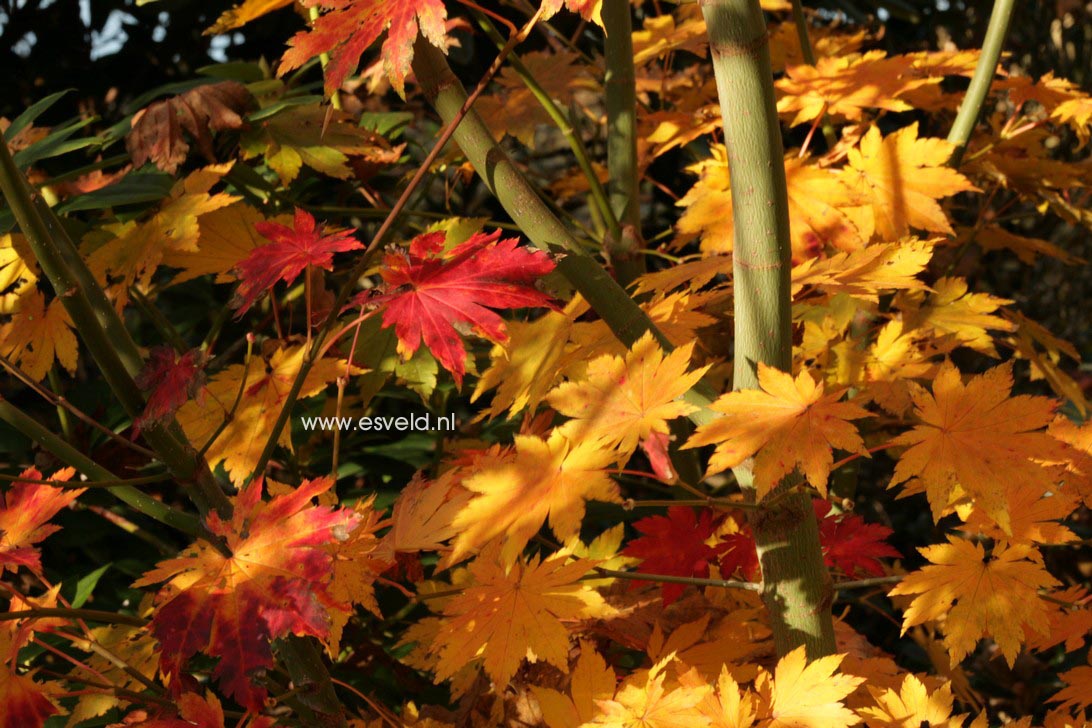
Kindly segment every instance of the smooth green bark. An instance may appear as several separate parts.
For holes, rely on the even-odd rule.
[[[947,140],[956,146],[947,165],[953,168],[959,167],[993,80],[1013,12],[1015,0],[996,0],[990,18],[980,57],[973,76]]]
[[[781,133],[776,111],[766,26],[758,0],[707,0],[700,4],[707,24],[721,108],[730,171],[734,221],[734,270],[735,318],[734,389],[758,389],[757,365],[761,363],[790,372],[792,363],[790,275],[791,271],[789,221]],[[831,605],[833,588],[823,559],[816,520],[808,496],[799,492],[777,496],[798,481],[790,477],[774,488],[774,506],[748,512],[762,568],[764,601],[770,611],[775,645],[780,656],[803,644],[812,660],[835,650]],[[739,484],[751,500],[755,497],[752,468],[749,463],[734,470]]]

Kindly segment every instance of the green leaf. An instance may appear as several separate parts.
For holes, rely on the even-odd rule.
[[[112,564],[108,563],[84,576],[79,579],[76,586],[76,593],[71,603],[73,608],[80,608],[87,602],[99,581],[106,571],[110,569]]]
[[[57,211],[62,214],[78,211],[103,209],[118,206],[157,201],[168,196],[175,180],[169,175],[158,171],[136,171],[111,185],[76,197],[58,206]]]
[[[4,135],[5,140],[10,140],[52,106],[72,89],[68,89],[50,95],[36,102],[14,119]]]

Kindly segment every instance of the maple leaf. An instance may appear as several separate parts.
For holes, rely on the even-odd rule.
[[[70,373],[74,373],[77,365],[77,342],[70,317],[59,298],[55,298],[46,306],[44,295],[35,287],[30,287],[18,295],[11,308],[12,317],[10,321],[0,326],[0,352],[18,365],[29,378],[40,382],[57,361]]]
[[[863,108],[876,108],[899,112],[910,110],[913,106],[897,97],[925,85],[939,83],[940,79],[906,76],[911,61],[904,57],[887,58],[884,51],[871,51],[856,57],[833,57],[819,58],[815,65],[802,64],[786,68],[786,77],[777,81],[774,86],[782,95],[776,107],[780,114],[796,113],[789,125],[794,126],[814,120],[825,114],[842,116],[851,121],[861,121]]]
[[[901,554],[883,540],[893,533],[891,529],[881,525],[867,523],[859,516],[852,514],[835,515],[831,511],[831,505],[827,500],[813,499],[813,507],[820,526],[820,540],[827,567],[836,567],[849,576],[856,576],[858,571],[877,576],[884,575],[883,564],[878,561],[879,557],[901,558]]]
[[[685,728],[703,724],[703,716],[698,706],[712,690],[708,685],[689,686],[683,685],[669,689],[665,688],[666,667],[676,659],[673,653],[658,662],[648,671],[640,671],[629,676],[610,700],[597,700],[598,714],[584,726],[609,726],[613,728]]]
[[[42,728],[48,718],[61,712],[43,687],[34,681],[30,675],[18,675],[15,670],[6,667],[0,671],[0,728]]]
[[[275,434],[271,431],[301,366],[305,351],[304,345],[276,350],[264,367],[261,361],[233,365],[211,376],[206,389],[207,396],[200,401],[189,400],[178,411],[177,420],[195,448],[202,449],[215,432],[221,432],[205,454],[211,468],[222,462],[233,483],[240,484],[250,476],[268,439]],[[346,373],[346,361],[326,358],[315,361],[305,379],[299,394],[300,400],[319,394],[328,384]],[[280,445],[291,448],[290,427],[286,426],[277,439]],[[233,413],[229,411],[241,391],[243,395]],[[361,370],[351,367],[349,373],[358,374]],[[219,430],[226,418],[228,424]]]
[[[741,690],[739,685],[732,675],[727,665],[722,665],[715,693],[706,695],[698,707],[707,720],[709,728],[749,728],[755,724],[756,717],[755,696],[749,691]],[[695,668],[680,676],[680,683],[690,687],[701,687],[705,680]]]
[[[500,230],[490,234],[478,233],[449,251],[444,251],[445,232],[427,233],[414,238],[407,253],[396,251],[386,254],[381,272],[385,290],[378,295],[362,295],[357,302],[383,305],[383,328],[395,327],[399,353],[407,360],[424,343],[440,364],[453,374],[460,386],[465,370],[466,351],[455,325],[469,325],[475,333],[497,344],[507,339],[504,321],[489,308],[550,307],[550,297],[529,285],[554,269],[554,262],[543,252],[519,247],[516,238],[499,240]]]
[[[237,202],[202,216],[200,222],[200,236],[195,250],[165,250],[161,264],[182,269],[171,281],[172,286],[207,274],[215,274],[214,283],[229,283],[237,280],[235,273],[238,263],[244,259],[255,249],[268,243],[256,230],[255,225],[266,219],[256,209],[242,202]],[[280,215],[269,220],[283,225],[291,222],[291,216]]]
[[[858,148],[849,150],[848,165],[842,170],[842,178],[851,191],[867,201],[863,216],[857,219],[864,239],[869,239],[874,229],[882,241],[894,241],[907,235],[911,228],[953,234],[953,229],[937,200],[963,191],[977,191],[976,187],[963,175],[945,166],[953,150],[953,145],[942,139],[918,138],[918,126],[916,122],[884,137],[874,125],[863,137]]]
[[[679,576],[709,578],[710,563],[716,563],[718,549],[707,544],[719,524],[710,509],[702,509],[699,516],[695,516],[695,510],[687,506],[673,506],[668,508],[667,516],[653,516],[641,519],[633,523],[633,527],[643,535],[630,541],[623,551],[624,555],[642,559],[641,570],[650,573]],[[662,602],[666,606],[678,600],[687,587],[682,584],[662,583]],[[636,588],[647,583],[635,580],[630,588]]]
[[[945,643],[954,666],[972,651],[980,637],[992,637],[1011,667],[1019,653],[1026,630],[1042,633],[1049,629],[1047,610],[1038,596],[1039,589],[1059,584],[1044,568],[1041,555],[1035,548],[1024,545],[1007,546],[998,544],[988,559],[982,545],[950,536],[947,544],[938,544],[918,550],[932,563],[906,576],[888,595],[917,595],[904,613],[903,634],[910,627],[945,616]]]
[[[384,69],[396,92],[404,98],[404,80],[411,70],[414,43],[419,33],[434,46],[446,52],[446,8],[441,0],[304,0],[304,6],[319,8],[326,11],[315,20],[310,31],[300,31],[292,38],[277,70],[277,75],[281,76],[323,53],[328,53],[330,58],[325,68],[325,94],[330,97],[358,67],[361,55],[384,31],[388,31],[381,50]]]
[[[862,204],[839,177],[828,170],[792,155],[785,158],[785,165],[793,259],[799,261],[819,255],[828,247],[839,250],[855,250],[863,244],[855,224],[840,209]],[[688,171],[701,175],[693,188],[675,204],[687,208],[676,224],[682,242],[700,234],[702,251],[706,253],[727,253],[732,250],[735,227],[726,147],[715,143],[711,148],[711,158],[687,167]]]
[[[688,372],[694,341],[665,356],[651,333],[645,333],[634,345],[624,358],[607,355],[590,361],[583,379],[562,384],[546,396],[547,402],[560,413],[573,419],[560,429],[574,443],[586,438],[603,440],[605,446],[618,448],[621,458],[626,458],[636,450],[638,443],[647,441],[653,434],[668,435],[668,420],[691,414],[697,407],[677,400],[705,375],[708,365]]]
[[[126,147],[137,169],[150,160],[158,168],[173,175],[186,158],[189,147],[181,132],[188,132],[208,162],[216,162],[210,130],[241,129],[245,123],[241,115],[255,104],[255,99],[242,83],[227,80],[199,86],[171,98],[151,104],[132,116],[131,129],[125,136]]]
[[[180,356],[172,346],[155,347],[136,378],[136,384],[148,394],[146,407],[143,413],[134,420],[134,438],[147,425],[161,423],[172,417],[185,402],[197,395],[204,385],[205,379],[204,375],[205,353],[197,349],[190,350]]]
[[[347,230],[333,229],[325,231],[305,209],[296,208],[293,229],[275,222],[259,222],[255,224],[256,231],[272,242],[253,249],[236,267],[238,276],[241,282],[232,305],[237,308],[236,318],[241,317],[259,297],[279,281],[291,284],[308,266],[333,271],[333,253],[362,249],[364,245]]]
[[[568,695],[556,690],[535,685],[529,687],[539,703],[545,724],[551,728],[576,728],[596,715],[596,700],[609,699],[614,695],[616,679],[612,670],[590,641],[580,640],[580,654],[570,674],[570,686]]]
[[[792,268],[792,294],[795,300],[801,290],[811,286],[830,295],[843,294],[878,303],[880,292],[894,290],[925,290],[927,286],[915,277],[925,270],[932,257],[933,242],[911,239],[895,243],[870,245],[849,253],[841,253],[825,258],[812,258]]]
[[[569,634],[563,622],[613,612],[600,595],[580,580],[596,563],[584,560],[569,561],[566,556],[558,555],[541,561],[535,556],[528,561],[518,560],[507,569],[502,566],[496,549],[488,549],[468,566],[473,582],[443,606],[443,629],[436,642],[439,655],[434,669],[439,680],[448,678],[481,653],[485,672],[498,686],[507,684],[525,657],[549,663],[564,672],[568,670]]]
[[[329,490],[333,484],[331,477],[305,481],[296,491],[262,502],[262,479],[255,480],[236,497],[233,517],[227,522],[214,513],[208,516],[208,530],[222,539],[230,555],[226,555],[207,541],[198,541],[179,556],[162,562],[134,583],[137,588],[165,581],[157,595],[151,630],[160,644],[160,669],[177,688],[187,662],[198,650],[221,658],[212,673],[227,693],[253,713],[261,710],[266,691],[253,680],[253,672],[273,666],[271,640],[293,634],[325,638],[329,631],[329,609],[340,608],[330,591],[329,581],[334,562],[326,546],[346,539],[360,519],[352,510],[312,506],[311,499]]]
[[[225,193],[209,194],[209,190],[229,171],[231,163],[203,168],[196,171],[174,185],[168,199],[150,219],[141,223],[124,223],[106,228],[105,233],[114,232],[113,237],[96,246],[96,236],[87,236],[82,246],[89,252],[87,265],[99,280],[120,279],[116,288],[116,304],[120,310],[128,301],[128,289],[135,284],[147,289],[151,283],[152,277],[168,251],[197,251],[201,227],[200,218],[206,214],[236,202],[239,198]]]
[[[218,35],[243,26],[251,21],[277,10],[292,4],[293,0],[244,0],[242,2],[221,14],[213,25],[203,31],[203,35]]]
[[[339,179],[349,179],[355,172],[367,173],[367,168],[393,164],[400,159],[403,146],[393,146],[379,135],[359,126],[357,119],[349,114],[317,103],[287,107],[256,121],[241,135],[240,146],[243,159],[251,159],[261,155],[286,187],[297,178],[303,164],[325,175]]]
[[[1085,666],[1079,666],[1062,673],[1058,676],[1067,686],[1057,692],[1050,701],[1061,703],[1059,707],[1063,709],[1075,707],[1085,711],[1092,703],[1092,664]]]
[[[850,421],[871,415],[856,404],[837,402],[845,390],[824,394],[824,385],[814,381],[808,372],[802,370],[795,380],[789,374],[760,363],[757,368],[761,390],[743,390],[722,395],[710,408],[725,415],[699,428],[683,448],[714,444],[718,445],[710,461],[709,472],[714,473],[738,466],[751,456],[755,456],[754,473],[757,501],[761,499],[798,465],[806,477],[825,497],[827,480],[833,460],[832,448],[864,453],[863,441]]]
[[[452,525],[461,531],[454,543],[452,558],[460,556],[503,534],[504,540],[503,554],[506,559],[513,559],[548,518],[551,529],[558,539],[565,541],[578,533],[588,499],[620,503],[617,486],[603,469],[614,461],[615,454],[591,441],[572,443],[555,429],[547,441],[536,436],[519,435],[515,436],[515,454],[485,463],[461,483],[466,489],[478,495],[457,514]]]
[[[7,570],[17,571],[20,566],[25,566],[37,575],[41,572],[41,557],[34,545],[59,530],[60,526],[49,524],[49,520],[84,492],[84,488],[66,489],[36,483],[22,482],[17,479],[0,501],[0,574]],[[68,481],[75,473],[74,468],[65,468],[54,473],[49,480]],[[44,480],[38,468],[30,467],[23,471],[19,477],[34,480]]]
[[[931,394],[918,387],[912,390],[916,415],[923,423],[893,439],[892,445],[911,446],[899,457],[890,486],[917,477],[924,483],[935,518],[953,501],[958,489],[974,498],[975,504],[1007,534],[1012,534],[1006,484],[1019,483],[1019,487],[1041,496],[1054,487],[1055,479],[1050,468],[1032,459],[1056,456],[1056,461],[1065,461],[1065,456],[1058,444],[1045,432],[1035,432],[1051,422],[1056,403],[1049,398],[1027,395],[1008,397],[1012,384],[1011,367],[1004,365],[994,368],[964,384],[956,367],[947,361],[940,369],[934,381]]]
[[[834,672],[843,660],[842,654],[823,657],[809,663],[802,645],[780,659],[772,676],[762,669],[754,685],[759,697],[759,715],[770,718],[762,724],[771,728],[835,728],[854,725],[861,720],[841,702],[866,679]]]
[[[451,469],[434,481],[429,481],[418,473],[401,492],[392,509],[391,529],[384,538],[385,545],[393,551],[404,553],[447,550],[443,543],[458,534],[459,530],[454,524],[454,520],[472,499],[473,493],[465,489],[458,481],[461,474],[458,469]]]
[[[869,728],[901,728],[908,726],[925,724],[937,728],[962,728],[967,714],[952,715],[954,699],[950,685],[946,684],[938,690],[930,691],[915,675],[906,675],[898,691],[891,688],[883,689],[867,686],[876,704],[858,709],[858,714],[862,716]]]
[[[968,293],[968,284],[963,278],[945,277],[937,280],[933,285],[933,292],[923,301],[923,296],[916,292],[905,293],[897,295],[894,305],[904,311],[904,326],[906,330],[922,329],[951,334],[962,344],[983,353],[996,357],[997,353],[988,330],[1012,331],[1016,328],[1012,323],[994,314],[1000,307],[1013,302],[984,293]]]
[[[127,715],[123,724],[113,724],[122,728],[224,728],[225,720],[221,703],[215,695],[210,693],[204,698],[195,693],[186,692],[175,701],[178,707],[179,718],[159,716],[141,719],[147,715],[145,711],[135,711]],[[261,715],[248,723],[248,728],[267,728],[272,725],[273,719]]]
[[[354,503],[352,511],[357,519],[357,525],[346,538],[339,538],[327,547],[333,560],[332,573],[329,582],[329,594],[339,604],[360,605],[377,616],[382,616],[374,591],[374,585],[379,575],[392,565],[393,559],[387,544],[376,536],[376,532],[390,525],[387,520],[382,519],[374,507],[375,496]],[[330,655],[336,657],[344,626],[352,615],[350,611],[337,609],[332,612],[328,642]]]
[[[574,66],[579,56],[574,52],[566,51],[549,52],[535,51],[520,55],[520,61],[525,70],[518,72],[511,66],[503,67],[495,79],[499,88],[495,93],[481,96],[475,104],[475,108],[491,132],[499,138],[506,134],[513,137],[529,148],[535,149],[535,132],[538,127],[552,123],[550,117],[520,77],[521,73],[530,75],[539,81],[542,92],[565,107],[569,106],[569,87],[578,82],[582,67]]]

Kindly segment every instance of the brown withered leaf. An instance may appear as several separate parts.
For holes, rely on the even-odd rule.
[[[137,168],[150,161],[163,171],[173,174],[185,159],[191,146],[182,133],[187,132],[202,155],[212,162],[216,162],[212,146],[211,131],[243,128],[245,124],[242,114],[254,105],[254,98],[243,84],[233,81],[223,81],[200,86],[168,99],[151,104],[133,116],[131,130],[126,137],[126,146]]]

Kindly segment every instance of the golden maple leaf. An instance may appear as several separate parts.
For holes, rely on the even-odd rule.
[[[856,218],[864,238],[869,239],[874,231],[882,241],[895,241],[907,235],[912,228],[953,234],[952,227],[937,200],[961,192],[978,190],[965,176],[945,166],[954,147],[944,139],[918,138],[918,126],[916,122],[884,137],[874,125],[861,140],[858,148],[849,150],[848,165],[842,170],[842,179],[851,191],[867,202],[862,215]]]
[[[195,448],[202,449],[229,415],[230,419],[205,454],[212,468],[222,461],[233,483],[239,484],[249,477],[255,466],[300,368],[304,356],[305,346],[277,349],[266,366],[260,361],[233,365],[210,377],[205,394],[185,403],[178,412],[177,420]],[[300,400],[318,394],[331,382],[346,372],[345,360],[322,359],[314,362],[299,393]],[[278,437],[278,444],[291,449],[290,429],[287,425]],[[235,412],[229,412],[238,397],[239,403]],[[350,373],[362,373],[354,367]]]
[[[894,306],[904,312],[904,326],[907,331],[918,329],[930,330],[943,334],[952,334],[959,343],[982,353],[996,357],[997,353],[988,330],[1012,331],[1016,328],[1012,323],[994,314],[999,308],[1013,302],[984,293],[968,293],[968,283],[962,278],[946,277],[937,280],[933,285],[933,290],[926,299],[922,292],[901,292],[895,299]]]
[[[596,563],[583,560],[570,561],[566,556],[554,556],[543,561],[535,556],[528,561],[518,560],[506,569],[502,564],[496,549],[487,549],[467,567],[474,581],[445,604],[443,624],[434,644],[437,656],[434,670],[438,679],[448,679],[481,654],[485,673],[499,686],[507,685],[524,658],[548,662],[564,672],[568,670],[569,633],[563,622],[593,616],[603,616],[614,612],[597,592],[580,580]]]
[[[463,481],[463,486],[478,495],[454,517],[453,526],[461,531],[454,543],[453,559],[480,547],[493,538],[504,535],[502,555],[511,562],[548,518],[551,529],[558,539],[565,541],[578,533],[588,499],[620,503],[617,486],[604,469],[614,462],[617,454],[594,441],[572,442],[555,429],[546,440],[535,436],[519,435],[515,437],[515,453],[511,456],[492,458]]]
[[[392,551],[398,553],[447,550],[443,543],[460,532],[453,524],[454,517],[469,503],[473,495],[458,482],[462,472],[456,468],[447,471],[434,481],[427,480],[418,473],[402,491],[393,506],[390,524],[391,529],[384,538],[384,545]]]
[[[800,261],[817,255],[829,247],[838,250],[854,250],[862,246],[862,238],[855,225],[841,210],[862,204],[836,174],[791,154],[785,160],[785,166],[793,259]],[[734,221],[727,153],[724,144],[714,144],[711,148],[711,157],[687,168],[691,172],[698,174],[699,178],[690,191],[676,204],[686,209],[676,225],[682,241],[701,235],[701,250],[706,253],[727,253],[733,249]]]
[[[610,699],[614,693],[616,682],[615,674],[596,650],[593,641],[580,640],[580,654],[570,674],[570,687],[567,694],[557,690],[534,685],[530,688],[540,706],[545,724],[551,728],[576,728],[596,715],[596,700]]]
[[[1049,629],[1048,611],[1037,594],[1039,589],[1060,584],[1044,568],[1041,554],[1032,546],[999,544],[988,559],[982,544],[948,536],[948,544],[936,544],[918,550],[932,563],[906,576],[891,592],[889,596],[916,595],[904,614],[903,633],[911,627],[946,616],[944,644],[948,650],[952,664],[956,664],[972,651],[981,637],[992,637],[1011,667],[1018,655],[1027,630],[1043,633]]]
[[[708,684],[682,685],[671,688],[665,687],[666,669],[675,659],[674,653],[657,662],[649,671],[640,670],[629,676],[611,699],[597,701],[597,713],[594,719],[583,724],[588,728],[608,726],[612,728],[687,728],[704,724],[703,714],[698,707],[712,690]]]
[[[697,429],[684,448],[713,444],[718,445],[710,461],[709,472],[714,473],[738,466],[751,456],[755,456],[754,471],[756,499],[760,500],[798,465],[805,476],[825,497],[827,481],[833,460],[832,447],[864,453],[863,441],[850,421],[871,415],[855,404],[837,402],[845,390],[824,394],[824,384],[816,383],[807,371],[801,371],[794,381],[791,375],[760,363],[758,369],[760,390],[742,390],[723,395],[710,407],[724,416]]]
[[[229,163],[199,169],[174,185],[169,197],[151,218],[141,223],[126,223],[114,227],[116,236],[91,250],[86,263],[99,280],[117,280],[116,304],[120,309],[128,302],[128,287],[138,284],[143,287],[149,286],[153,275],[168,251],[197,252],[200,233],[200,218],[206,214],[227,206],[240,199],[226,193],[208,194],[210,190],[233,166]],[[85,241],[84,248],[93,244],[93,237]]]
[[[610,355],[601,356],[589,363],[583,379],[562,384],[547,395],[547,402],[560,413],[573,419],[559,429],[571,442],[581,442],[586,439],[602,440],[605,447],[618,448],[621,461],[629,458],[640,443],[654,433],[668,434],[667,421],[693,412],[697,408],[678,399],[702,377],[709,367],[702,367],[688,372],[694,341],[684,345],[665,357],[651,333],[646,333],[623,358]]]
[[[241,201],[200,216],[200,233],[195,250],[168,249],[163,253],[162,264],[183,270],[171,280],[173,285],[207,274],[215,274],[215,283],[230,283],[238,280],[232,272],[236,265],[248,256],[252,249],[268,244],[268,240],[261,236],[255,228],[255,224],[267,220],[255,209]],[[279,215],[267,221],[288,225],[292,219],[290,215]]]
[[[754,683],[758,696],[758,714],[769,719],[762,724],[768,728],[837,728],[858,724],[859,718],[841,702],[866,679],[834,672],[843,660],[843,655],[832,655],[820,658],[809,663],[804,649],[802,645],[780,659],[772,675],[763,669]]]
[[[912,108],[900,95],[926,85],[939,83],[940,79],[906,74],[911,65],[911,59],[902,56],[887,58],[884,51],[871,51],[855,57],[838,57],[818,58],[815,66],[803,64],[787,68],[785,77],[776,82],[775,87],[782,94],[776,108],[780,114],[795,114],[789,125],[794,126],[814,120],[825,114],[844,117],[852,121],[861,120],[863,109],[874,108],[892,111],[906,111]]]
[[[47,307],[43,294],[36,288],[27,288],[12,305],[12,317],[10,321],[0,326],[0,353],[18,365],[27,376],[36,381],[41,381],[57,361],[70,373],[75,373],[77,361],[77,342],[70,316],[59,298],[54,298]]]
[[[915,675],[905,675],[899,691],[889,688],[882,690],[868,686],[875,705],[859,708],[858,713],[865,719],[868,726],[879,728],[902,728],[906,726],[926,724],[934,728],[962,728],[967,714],[952,715],[954,699],[950,686],[946,684],[938,690],[930,692]]]
[[[1047,433],[1036,431],[1051,423],[1056,403],[1050,398],[1026,395],[1008,397],[1013,383],[1010,366],[1002,365],[973,378],[964,386],[958,368],[946,361],[936,376],[931,394],[919,386],[911,390],[916,414],[922,423],[891,441],[896,446],[910,446],[900,458],[891,481],[892,486],[916,477],[923,481],[935,518],[964,491],[1007,534],[1012,534],[1007,490],[1014,483],[1041,498],[1056,485],[1055,470],[1032,458],[1054,458],[1055,463],[1067,460],[1064,451]]]
[[[926,290],[926,284],[915,277],[927,267],[932,256],[933,242],[909,239],[895,243],[871,245],[849,253],[840,253],[828,258],[807,260],[792,269],[792,292],[794,299],[804,287],[811,286],[833,295],[844,294],[877,303],[880,291],[901,290]]]

